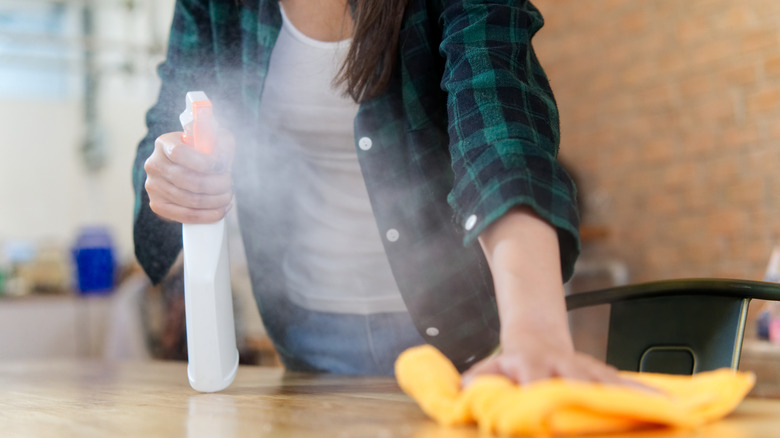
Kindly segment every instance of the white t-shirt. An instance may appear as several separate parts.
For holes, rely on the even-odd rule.
[[[292,225],[291,245],[282,262],[288,290],[294,303],[311,310],[358,314],[406,311],[405,307],[391,272],[374,218],[358,161],[354,143],[354,120],[359,105],[331,85],[349,48],[350,41],[324,42],[307,37],[295,28],[282,11],[283,25],[272,53],[261,105],[261,140],[266,146],[289,151],[296,166],[297,183],[291,188],[293,210],[279,214],[289,214]]]

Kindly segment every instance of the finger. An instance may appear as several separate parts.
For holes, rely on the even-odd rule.
[[[555,375],[562,378],[580,381],[609,383],[613,384],[618,383],[618,376],[617,369],[589,355],[581,353],[574,352],[564,360],[557,360],[553,365]]]
[[[507,370],[507,374],[515,380],[520,385],[527,385],[535,382],[553,377],[554,373],[554,369],[546,364],[538,362],[520,362],[515,364]]]
[[[144,163],[144,169],[147,175],[147,177],[155,175],[164,175],[169,168],[175,165],[167,156],[163,149],[164,149],[164,144],[156,140],[154,149]]]
[[[218,174],[197,172],[171,162],[163,153],[156,150],[145,162],[144,167],[148,179],[161,179],[172,185],[189,192],[200,194],[217,195],[232,192],[232,179],[231,174],[227,173]]]
[[[583,354],[578,354],[576,363],[578,363],[581,370],[590,377],[591,381],[609,384],[620,384],[620,378],[616,368],[591,356]]]
[[[646,385],[640,382],[623,377],[615,367],[608,365],[589,357],[595,364],[593,367],[585,367],[590,374],[593,381],[610,385],[618,385],[634,389],[655,393],[662,393],[657,389]]]
[[[619,377],[619,384],[626,387],[655,394],[664,394],[664,392],[659,389],[634,380],[622,377]]]
[[[226,215],[226,208],[218,209],[193,209],[181,206],[168,202],[156,200],[150,200],[150,208],[159,216],[165,219],[187,224],[204,224],[217,222]]]
[[[582,355],[578,365],[572,370],[561,373],[567,376],[561,376],[578,380],[589,381],[611,385],[618,385],[650,392],[659,393],[657,389],[645,385],[636,381],[622,377],[616,368],[598,360],[590,356]],[[569,366],[577,362],[568,362]]]
[[[190,170],[201,173],[222,173],[230,169],[225,165],[224,160],[219,153],[205,154],[184,143],[181,138],[182,133],[178,132],[170,132],[162,135],[155,140],[155,147],[160,149],[171,162]]]
[[[222,209],[227,208],[234,196],[230,191],[214,195],[210,194],[195,193],[181,189],[171,184],[166,179],[148,177],[145,186],[146,190],[150,197],[158,197],[165,200],[183,207],[195,209]]]
[[[228,173],[222,173],[218,174],[212,173],[204,173],[196,172],[178,165],[172,165],[163,173],[158,175],[172,185],[182,190],[197,194],[212,195],[219,195],[232,192],[232,176]]]
[[[502,370],[499,361],[494,358],[488,358],[474,365],[462,375],[462,386],[465,387],[471,385],[476,377],[481,375],[496,374],[502,374]]]

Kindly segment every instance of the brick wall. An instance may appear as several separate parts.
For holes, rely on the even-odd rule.
[[[534,41],[538,56],[548,73],[560,107],[562,136],[561,157],[579,174],[587,223],[606,225],[610,233],[603,242],[590,243],[586,251],[606,253],[627,261],[633,281],[702,276],[761,279],[773,244],[780,242],[780,163],[780,0],[535,0],[547,23]]]

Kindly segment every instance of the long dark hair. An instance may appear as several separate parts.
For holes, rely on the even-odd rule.
[[[362,102],[377,96],[383,92],[389,82],[398,50],[398,40],[405,9],[410,0],[348,0],[354,22],[352,43],[336,80],[336,84],[345,85],[345,92],[357,102]]]
[[[347,0],[354,23],[351,46],[335,80],[335,85],[344,85],[346,94],[350,96],[357,102],[362,102],[377,96],[382,93],[387,86],[391,75],[398,49],[398,40],[405,9],[410,0]],[[247,0],[234,0],[237,5],[245,5]]]

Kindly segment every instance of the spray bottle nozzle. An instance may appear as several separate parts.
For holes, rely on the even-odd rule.
[[[191,145],[197,150],[203,153],[209,154],[213,151],[216,140],[215,135],[215,122],[211,102],[203,91],[193,91],[186,94],[186,107],[184,112],[179,117],[184,133],[181,139],[186,143]]]

